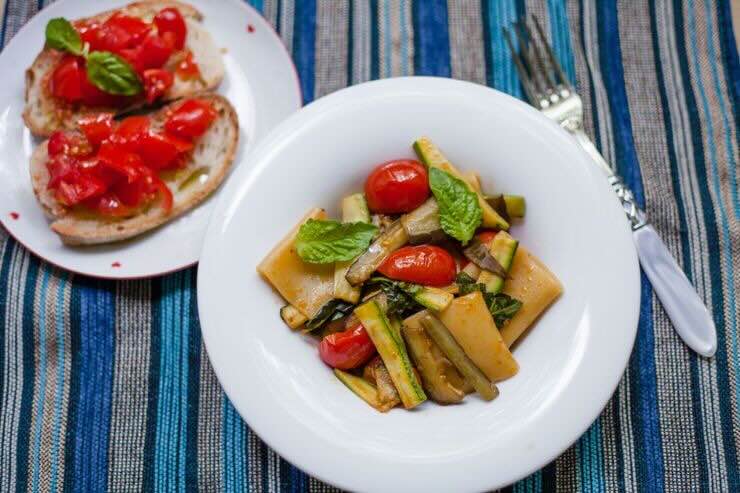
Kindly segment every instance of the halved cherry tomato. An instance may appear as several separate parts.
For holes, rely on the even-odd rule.
[[[174,48],[178,50],[182,49],[184,46],[187,34],[187,26],[180,12],[176,8],[170,7],[161,10],[154,18],[154,23],[156,26],[160,35],[167,32],[173,33],[175,36],[175,41]]]
[[[165,137],[160,135],[150,133],[143,137],[138,147],[138,153],[141,157],[145,165],[155,169],[164,169],[176,164],[176,159],[179,153],[177,147]]]
[[[109,113],[101,113],[86,116],[79,119],[78,124],[79,128],[85,135],[88,141],[93,147],[97,148],[102,142],[110,137],[113,131],[113,115]]]
[[[174,79],[173,75],[168,71],[161,69],[150,69],[143,72],[143,78],[145,94],[147,102],[151,104],[158,99],[172,86]]]
[[[192,52],[188,51],[185,57],[179,64],[176,71],[179,76],[184,79],[188,80],[200,77],[200,70],[198,66],[194,61]]]
[[[94,175],[90,174],[77,172],[60,181],[56,191],[56,197],[59,202],[67,206],[72,206],[78,204],[87,199],[104,193],[106,189],[105,183]]]
[[[207,130],[217,115],[211,104],[207,101],[195,99],[191,99],[180,105],[168,119],[165,124],[165,130],[170,134],[176,137],[191,140],[200,136]]]
[[[455,261],[452,255],[440,247],[427,245],[404,247],[392,253],[379,267],[378,271],[390,279],[415,283],[430,286],[446,286],[454,281],[457,269]]]
[[[376,349],[364,327],[360,324],[342,332],[331,334],[323,338],[319,346],[319,354],[323,362],[334,368],[345,370],[355,368],[366,362],[376,353]]]
[[[429,195],[429,191],[427,171],[422,164],[414,160],[399,160],[388,162],[377,166],[367,179],[365,186],[365,193],[369,207],[374,213],[393,214],[409,212],[423,203]]]
[[[65,56],[55,69],[50,80],[50,90],[53,95],[65,101],[73,103],[81,100],[83,96],[81,88],[82,80],[87,77],[83,69],[82,71],[80,59],[73,56]]]
[[[490,230],[486,230],[481,232],[476,235],[476,238],[481,242],[485,244],[489,244],[494,238],[497,234],[499,232]]]

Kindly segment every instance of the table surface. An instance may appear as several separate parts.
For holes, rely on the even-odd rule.
[[[629,366],[612,400],[589,430],[554,462],[510,488],[519,491],[740,491],[740,356],[738,346],[738,293],[740,285],[740,201],[738,197],[738,151],[740,71],[729,0],[691,0],[655,1],[524,0],[410,1],[254,0],[252,4],[275,26],[295,59],[306,103],[345,86],[376,78],[415,74],[448,76],[486,84],[518,97],[523,95],[500,30],[522,14],[535,13],[544,24],[558,57],[577,86],[586,106],[586,128],[609,162],[614,163],[711,310],[718,329],[718,352],[712,360],[699,358],[682,344],[644,276],[638,336]],[[195,296],[196,268],[156,279],[126,282],[101,281],[72,275],[39,261],[0,229],[0,477],[0,492],[33,490],[112,491],[170,490],[235,491],[326,491],[333,489],[291,466],[266,447],[241,420],[220,389],[202,345]],[[5,44],[46,1],[0,0],[0,41]]]

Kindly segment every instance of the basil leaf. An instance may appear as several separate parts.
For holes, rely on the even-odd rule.
[[[55,49],[80,56],[83,52],[83,44],[79,34],[70,22],[63,18],[55,18],[50,20],[47,24],[45,32],[47,45]]]
[[[438,203],[441,228],[449,235],[465,244],[472,238],[475,231],[480,225],[482,221],[482,211],[476,194],[470,190],[466,184],[461,180],[438,168],[433,167],[429,169],[429,182],[430,188]]]
[[[510,320],[519,310],[523,304],[522,302],[505,294],[501,293],[493,295],[487,292],[486,300],[487,302],[495,323],[497,327],[501,328],[507,320]]]
[[[132,96],[138,94],[142,91],[142,84],[133,68],[122,58],[110,52],[100,51],[96,51],[89,54],[87,61],[87,75],[90,82],[100,89],[108,93],[116,95]]]
[[[458,295],[463,296],[469,294],[476,291],[481,291],[485,296],[486,292],[486,288],[485,284],[481,283],[477,283],[471,276],[464,272],[459,272],[456,277],[456,283],[458,286]]]
[[[485,284],[476,282],[471,276],[464,272],[457,273],[456,281],[458,288],[458,294],[461,296],[477,291],[481,292],[497,327],[501,328],[507,320],[511,319],[519,310],[524,303],[503,293],[499,293],[495,294],[487,292]]]
[[[367,287],[379,286],[386,296],[387,304],[387,308],[386,312],[387,316],[396,316],[404,318],[425,308],[413,299],[413,295],[422,289],[421,286],[411,283],[396,281],[383,277],[378,276],[370,279],[366,284]]]
[[[335,221],[310,219],[300,227],[296,240],[295,245],[298,254],[305,262],[321,264],[352,260],[368,249],[370,243],[378,230],[376,226],[363,222],[341,223]]]

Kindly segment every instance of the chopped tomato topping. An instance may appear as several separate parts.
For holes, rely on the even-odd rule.
[[[170,134],[176,137],[189,140],[199,137],[207,130],[217,115],[215,110],[210,102],[196,99],[191,99],[182,104],[175,111],[167,120],[165,124],[165,130]]]
[[[151,69],[143,71],[143,77],[145,93],[147,102],[151,104],[158,99],[172,86],[174,79],[172,73],[161,69]]]
[[[47,151],[50,156],[55,156],[59,154],[63,153],[67,150],[68,142],[64,132],[58,131],[52,134],[49,139],[47,145]]]
[[[115,194],[109,192],[97,198],[88,201],[87,205],[104,215],[112,217],[124,217],[132,215],[132,208],[124,204],[120,198]]]
[[[163,95],[171,85],[174,72],[165,70],[165,66],[175,52],[183,49],[187,35],[187,26],[181,14],[176,8],[171,7],[161,10],[150,23],[140,18],[117,12],[102,23],[94,21],[82,21],[75,23],[75,27],[84,43],[88,45],[90,51],[107,51],[117,54],[127,61],[137,73],[144,84],[144,93],[133,97],[116,96],[105,92],[93,85],[87,78],[84,58],[66,55],[55,69],[49,81],[49,89],[54,96],[70,103],[82,103],[88,106],[122,107],[144,99],[151,104]],[[192,55],[186,55],[182,63],[174,69],[183,77],[194,77],[199,75],[199,69],[192,59]],[[155,75],[146,73],[151,70],[159,70]]]
[[[110,137],[113,131],[113,115],[108,113],[102,113],[83,117],[77,122],[80,129],[85,135],[89,143],[95,148],[99,147],[102,142]]]
[[[178,128],[187,138],[175,136],[163,131],[152,129],[150,118],[145,116],[131,116],[117,123],[110,114],[88,115],[79,121],[80,132],[54,132],[47,143],[48,159],[46,164],[50,177],[47,189],[53,190],[59,202],[66,206],[82,206],[109,217],[125,217],[136,213],[140,207],[154,200],[160,200],[163,208],[170,212],[173,205],[173,195],[166,183],[157,175],[160,170],[177,168],[185,165],[187,154],[194,146],[193,140],[207,130],[216,114],[208,102],[196,100],[193,106],[186,101],[172,114],[186,115]]]
[[[106,189],[105,183],[94,175],[85,173],[76,172],[67,175],[65,178],[60,180],[56,190],[56,197],[58,201],[64,205],[69,206],[76,205],[87,199],[104,193]]]
[[[182,78],[188,80],[200,77],[200,71],[197,64],[194,61],[192,52],[188,51],[185,57],[180,63],[177,68],[177,74]]]
[[[174,36],[174,48],[178,50],[182,49],[184,46],[187,34],[187,26],[180,12],[176,8],[170,7],[162,10],[154,17],[154,22],[160,35],[164,35],[166,33],[172,33]]]
[[[157,134],[149,134],[141,140],[139,147],[139,152],[144,164],[154,169],[164,169],[172,166],[177,163],[177,157],[179,152],[176,146],[165,137]]]
[[[52,94],[69,102],[76,102],[82,100],[81,79],[87,77],[81,69],[80,59],[72,56],[65,56],[60,63],[55,69],[50,80],[50,87]]]
[[[111,137],[111,141],[120,146],[132,150],[136,150],[140,141],[149,133],[150,119],[145,116],[133,116],[128,117],[121,121]]]

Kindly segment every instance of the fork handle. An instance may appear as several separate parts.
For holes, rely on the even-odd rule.
[[[712,318],[698,294],[653,227],[648,224],[645,213],[637,207],[633,194],[615,173],[589,138],[580,128],[569,128],[563,125],[575,138],[579,144],[606,173],[610,184],[618,197],[632,226],[633,238],[641,265],[670,319],[676,331],[688,346],[701,355],[707,357],[714,356],[717,344],[716,328]]]
[[[582,129],[571,129],[566,126],[566,128],[575,138],[579,144],[589,155],[603,170],[610,177],[616,175],[612,169],[588,136]]]
[[[707,357],[713,356],[717,346],[716,330],[712,317],[688,279],[652,226],[647,225],[632,232],[633,237],[642,267],[667,313],[676,331],[688,346],[701,355]]]

